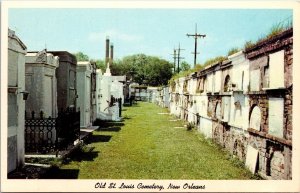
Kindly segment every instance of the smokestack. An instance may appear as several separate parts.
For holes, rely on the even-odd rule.
[[[106,66],[109,61],[109,43],[110,45],[109,40],[109,36],[107,36],[106,39],[106,51],[105,60],[105,64]]]
[[[114,47],[112,43],[110,46],[110,63],[112,66],[113,60],[113,52],[114,50],[113,49]]]

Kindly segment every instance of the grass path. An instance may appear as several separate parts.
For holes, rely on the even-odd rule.
[[[85,151],[80,154],[75,155],[69,162],[60,168],[66,171],[78,170],[78,178],[85,179],[249,179],[253,177],[250,173],[236,162],[232,161],[218,146],[207,140],[196,130],[188,131],[183,127],[184,121],[169,121],[177,119],[170,115],[161,113],[167,113],[167,110],[150,103],[141,103],[134,106],[124,108],[123,115],[124,121],[99,131],[94,132],[89,145],[95,147],[92,151]]]

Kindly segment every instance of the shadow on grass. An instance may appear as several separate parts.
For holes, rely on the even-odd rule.
[[[112,132],[119,132],[121,129],[121,127],[108,127],[106,128],[101,128],[97,129],[97,131],[101,131]]]
[[[132,108],[137,107],[141,107],[138,103],[135,103],[130,107],[134,107]]]
[[[132,118],[128,116],[127,116],[122,117],[123,120],[128,120]]]
[[[86,141],[86,143],[90,143],[105,142],[109,142],[112,136],[110,135],[93,135],[89,137]]]
[[[122,105],[125,107],[133,108],[131,107],[140,107],[140,105],[136,102],[132,103],[132,105],[123,103],[125,104]]]
[[[78,179],[79,171],[78,169],[61,169],[57,167],[51,167],[45,174],[41,176],[41,179]]]
[[[17,169],[9,173],[8,172],[7,178],[10,179],[38,179],[48,171],[48,168],[40,166],[26,165],[24,167],[20,168]]]
[[[119,126],[124,126],[124,123],[121,121],[109,121],[97,119],[94,123],[93,125],[96,126],[104,127]]]
[[[71,161],[79,161],[77,162],[86,161],[94,161],[95,157],[96,159],[100,153],[99,151],[92,151],[96,148],[93,146],[87,145],[83,145],[81,146],[70,153],[68,157],[63,160],[63,164],[67,164]]]

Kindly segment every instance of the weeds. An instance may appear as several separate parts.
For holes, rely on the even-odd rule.
[[[187,126],[187,131],[191,131],[194,127],[195,126],[191,123],[188,123]]]
[[[236,47],[235,48],[231,48],[228,52],[227,56],[233,55],[234,54],[240,51],[240,49]]]

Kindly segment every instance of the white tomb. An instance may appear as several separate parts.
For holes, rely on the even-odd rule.
[[[250,117],[249,127],[258,131],[262,130],[261,129],[261,111],[259,107],[257,106],[255,106],[252,110]]]
[[[283,126],[284,112],[284,99],[282,98],[275,98],[271,97],[273,98],[269,98],[269,113],[268,111],[269,117],[269,134],[273,135],[277,137],[283,138],[283,132],[284,124]]]
[[[92,125],[91,114],[91,79],[92,67],[90,62],[86,61],[80,61],[82,62],[77,62],[77,78],[76,76],[77,92],[78,96],[76,106],[77,104],[77,108],[80,108],[80,127],[87,127]]]
[[[256,169],[258,154],[258,150],[253,147],[249,145],[248,144],[247,151],[245,166],[252,172],[253,175],[255,173]]]
[[[115,79],[111,74],[109,64],[108,62],[106,71],[102,77],[101,81],[100,104],[100,111],[98,114],[98,118],[102,120],[107,120],[120,121],[122,117],[119,117],[119,103],[115,101],[113,101],[113,98],[122,98],[124,101],[123,90],[123,84],[118,81],[119,80],[113,80]]]
[[[235,91],[244,91],[244,94],[247,90],[248,92],[249,80],[249,61],[250,60],[246,59],[244,52],[243,54],[243,51],[240,51],[232,55],[228,56],[228,59],[232,61],[232,65],[233,65],[231,76],[232,90]],[[259,80],[258,77],[255,77],[256,74],[254,73],[259,73],[256,71],[254,72],[252,72],[252,81],[254,81],[252,85],[252,89],[254,90],[258,90],[258,84],[256,81],[258,80],[254,80],[255,78]]]
[[[222,83],[221,79],[222,75],[221,71],[216,71],[214,72],[213,83],[213,92],[216,93],[220,92],[221,90],[221,81]]]
[[[26,111],[30,113],[30,112],[34,111],[37,115],[40,111],[44,111],[44,117],[46,118],[50,117],[55,118],[57,117],[57,88],[56,69],[59,65],[59,58],[50,53],[46,53],[45,50],[41,52],[32,52],[26,54],[26,76],[25,80],[26,86],[26,90],[30,92],[26,103]]]
[[[200,117],[200,126],[199,128],[200,132],[204,134],[206,138],[212,138],[212,122],[210,118]]]
[[[24,128],[25,122],[24,118],[25,110],[25,102],[23,98],[26,95],[25,90],[25,57],[27,49],[24,43],[16,36],[14,31],[8,29],[8,87],[8,114],[7,112],[8,119],[7,123],[8,128],[7,139],[7,172],[10,172],[23,165],[24,165],[24,155],[25,151],[24,144]]]
[[[101,96],[102,98],[101,91],[102,87],[101,83],[102,77],[103,76],[102,73],[101,69],[97,69],[96,72],[96,116],[98,119],[100,112],[101,114]]]
[[[222,99],[222,108],[223,114],[222,112],[223,117],[222,121],[227,122],[229,122],[230,116],[230,107],[231,103],[230,105],[231,97],[229,96],[223,96]]]
[[[275,53],[269,55],[269,71],[270,75],[269,80],[270,78],[269,87],[273,89],[284,88],[284,50],[282,50]]]
[[[248,126],[249,106],[249,98],[246,96],[241,92],[234,92],[231,98],[230,118],[230,120],[229,125],[239,128],[243,128],[241,129],[247,130]]]

